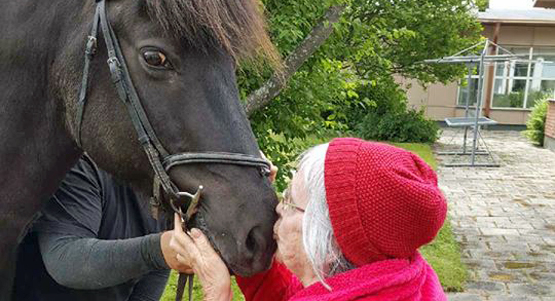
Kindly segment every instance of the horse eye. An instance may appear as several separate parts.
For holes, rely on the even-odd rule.
[[[146,51],[143,53],[143,57],[147,64],[154,67],[168,67],[168,62],[166,57],[162,52],[158,51]]]

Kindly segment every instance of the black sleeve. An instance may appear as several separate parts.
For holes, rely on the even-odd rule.
[[[169,276],[170,270],[158,270],[150,273],[144,276],[135,286],[129,301],[156,301],[160,300],[166,286]]]
[[[154,234],[135,238],[120,240],[101,240],[97,239],[103,215],[103,200],[99,172],[94,163],[84,156],[67,174],[60,187],[42,211],[42,215],[33,227],[33,231],[37,233],[41,255],[48,273],[61,285],[77,289],[96,289],[110,287],[142,276],[154,270],[167,268],[160,247],[160,234]]]
[[[41,211],[41,216],[33,227],[33,231],[38,232],[56,233],[93,238],[97,237],[102,218],[102,212],[103,202],[98,170],[92,161],[84,155],[75,166],[69,171],[56,192]]]
[[[101,289],[118,285],[133,279],[137,279],[153,271],[168,269],[162,254],[160,243],[161,234],[152,234],[140,237],[120,240],[102,240],[91,238],[83,238],[55,233],[39,233],[38,237],[40,250],[46,269],[52,278],[60,285],[75,289]]]

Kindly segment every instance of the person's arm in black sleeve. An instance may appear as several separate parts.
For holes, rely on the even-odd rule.
[[[42,257],[49,274],[61,285],[77,289],[96,289],[114,286],[143,275],[153,270],[167,268],[160,247],[160,234],[155,234],[137,238],[121,240],[98,240],[97,236],[102,218],[102,211],[103,203],[98,171],[93,163],[85,158],[80,160],[78,164],[69,172],[58,190],[42,211],[42,216],[33,229],[37,234]]]
[[[46,269],[53,279],[60,285],[76,289],[100,289],[115,286],[144,275],[152,271],[162,269],[168,269],[163,257],[160,246],[160,234],[153,234],[135,238],[120,240],[101,240],[93,238],[84,238],[54,233],[44,233],[39,236],[39,244]]]
[[[150,273],[145,276],[135,285],[132,293],[128,301],[156,301],[160,300],[166,286],[169,276],[170,270],[159,270]]]

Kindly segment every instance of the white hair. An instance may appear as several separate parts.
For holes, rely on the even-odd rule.
[[[303,175],[304,185],[309,198],[304,214],[302,227],[303,243],[304,249],[315,273],[318,279],[326,288],[331,289],[325,282],[325,278],[355,268],[346,259],[343,255],[336,241],[330,219],[326,196],[324,177],[324,165],[326,153],[328,149],[328,144],[321,144],[306,151],[301,157],[298,165],[299,175]]]

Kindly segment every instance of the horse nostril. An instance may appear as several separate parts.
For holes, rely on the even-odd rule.
[[[258,224],[253,227],[247,228],[243,235],[236,237],[237,248],[235,258],[232,262],[234,263],[234,272],[242,276],[251,276],[255,273],[260,272],[269,268],[276,248],[276,244],[272,237],[272,229],[266,224]]]
[[[257,233],[256,235],[257,230],[255,230],[259,227],[256,227],[252,228],[247,236],[246,243],[246,247],[248,252],[253,255],[256,254],[258,247],[257,238],[256,240]]]

